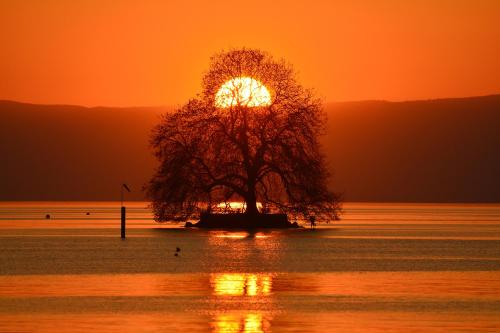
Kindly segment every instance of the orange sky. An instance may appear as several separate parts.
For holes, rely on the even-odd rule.
[[[141,1],[74,0],[70,1],[34,0],[0,0],[0,98],[39,103],[128,106],[135,105],[168,105],[182,103],[199,91],[201,75],[207,67],[210,55],[222,49],[246,46],[264,49],[279,57],[285,57],[298,68],[303,84],[314,88],[327,101],[374,99],[400,100],[466,96],[500,93],[500,1],[493,0],[361,1]]]

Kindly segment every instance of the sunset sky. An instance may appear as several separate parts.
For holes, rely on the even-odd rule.
[[[327,101],[378,99],[399,100],[486,95],[500,92],[500,1],[461,0],[397,1],[106,1],[0,0],[0,98],[35,103],[124,106],[143,105],[169,105],[183,103],[199,91],[201,74],[207,69],[209,57],[222,49],[248,47],[264,49],[277,57],[284,57],[295,66],[304,85],[314,88]]]

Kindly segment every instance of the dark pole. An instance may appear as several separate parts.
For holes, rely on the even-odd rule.
[[[122,205],[121,208],[121,238],[124,239],[125,239],[126,235],[125,231],[126,227],[126,207]]]
[[[121,238],[124,239],[126,238],[126,207],[125,207],[123,202],[124,198],[124,191],[122,190],[126,189],[129,193],[130,192],[130,188],[124,183],[125,184],[122,184],[120,192],[121,206]]]

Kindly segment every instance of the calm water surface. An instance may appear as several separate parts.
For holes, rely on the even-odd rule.
[[[91,330],[113,332],[420,332],[496,332],[500,330],[500,205],[345,204],[344,220],[312,230],[241,232],[185,230],[176,225],[159,225],[154,223],[145,203],[128,203],[128,239],[119,239],[119,208],[115,202],[79,203],[36,202],[32,203],[0,202],[0,332],[87,332]],[[174,256],[176,246],[181,248],[179,255]]]

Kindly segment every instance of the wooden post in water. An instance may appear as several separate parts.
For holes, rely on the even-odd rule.
[[[125,184],[122,184],[120,193],[121,197],[121,238],[124,239],[126,238],[126,208],[123,203],[124,195],[123,189],[125,189],[129,192],[131,192],[129,187],[124,183]]]
[[[121,206],[121,238],[124,239],[125,239],[126,235],[126,208],[125,206]]]

